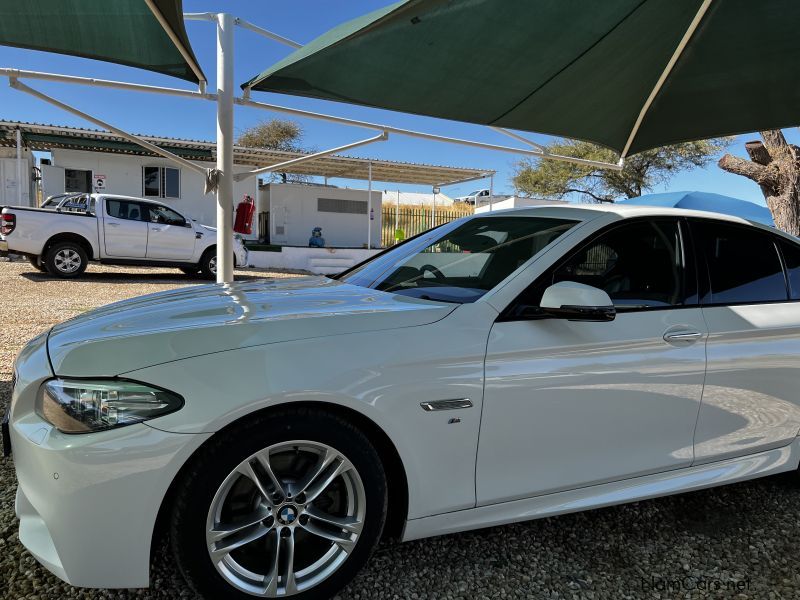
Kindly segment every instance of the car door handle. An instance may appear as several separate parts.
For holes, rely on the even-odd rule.
[[[110,227],[117,227],[120,225],[118,224],[119,223],[109,222],[105,224]]]
[[[162,228],[158,227],[153,227],[152,226],[151,231],[159,232],[162,231]]]
[[[674,331],[672,332],[666,332],[663,336],[664,340],[669,343],[691,343],[703,337],[703,333],[696,331]]]

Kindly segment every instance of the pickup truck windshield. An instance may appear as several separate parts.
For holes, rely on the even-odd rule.
[[[516,216],[512,217],[481,217],[455,222],[447,226],[433,230],[387,252],[343,275],[340,279],[351,284],[429,300],[460,303],[474,302],[497,285],[546,246],[576,224],[574,220]]]

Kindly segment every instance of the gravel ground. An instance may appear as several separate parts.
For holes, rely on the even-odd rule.
[[[531,598],[587,599],[660,598],[800,598],[800,484],[793,474],[696,493],[410,543],[382,545],[368,566],[340,596],[341,600]],[[63,282],[43,276],[24,263],[0,263],[0,410],[8,399],[13,356],[27,340],[57,322],[96,306],[128,297],[197,283],[173,270],[91,267],[80,282]],[[104,599],[157,599],[191,597],[164,549],[156,553],[150,590],[82,590],[69,587],[40,567],[18,541],[13,505],[16,482],[11,460],[0,460],[0,598],[52,600],[65,598]],[[252,272],[238,272],[237,278],[253,277]]]

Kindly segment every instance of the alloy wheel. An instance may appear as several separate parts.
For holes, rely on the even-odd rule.
[[[63,273],[68,274],[73,273],[79,269],[82,263],[82,259],[78,252],[70,248],[64,248],[57,252],[54,258],[54,264],[57,270]]]
[[[329,577],[343,564],[358,541],[365,520],[366,496],[361,477],[353,465],[342,453],[323,443],[299,440],[280,443],[261,450],[240,463],[225,479],[214,496],[208,513],[206,535],[208,553],[219,574],[232,586],[251,595],[271,598],[289,596],[311,589]]]

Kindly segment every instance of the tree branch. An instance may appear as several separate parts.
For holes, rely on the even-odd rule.
[[[610,200],[606,198],[597,195],[588,190],[583,189],[571,188],[564,189],[564,194],[573,193],[579,193],[588,195],[598,202],[610,202]]]
[[[769,130],[760,132],[764,141],[765,146],[773,160],[795,160],[795,156],[784,135],[781,130]]]
[[[725,154],[718,162],[719,167],[728,172],[746,177],[757,183],[764,188],[774,188],[778,183],[771,169],[763,165],[748,160],[733,156],[729,154]]]
[[[759,140],[745,142],[745,149],[753,162],[765,166],[771,163],[773,159],[763,142]]]

